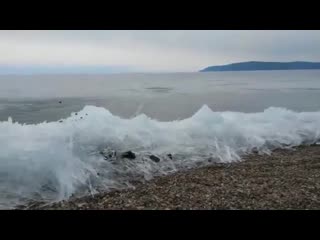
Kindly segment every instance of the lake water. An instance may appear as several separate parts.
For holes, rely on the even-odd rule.
[[[7,120],[10,115],[16,121],[23,123],[33,123],[45,121],[55,121],[69,116],[71,112],[78,111],[87,105],[101,106],[110,110],[113,114],[128,118],[140,113],[144,113],[153,118],[163,121],[186,118],[191,116],[206,103],[214,111],[260,112],[271,106],[288,108],[297,111],[316,111],[320,109],[320,71],[298,71],[263,71],[249,72],[193,73],[153,74],[125,74],[103,75],[60,75],[0,76],[0,121]]]

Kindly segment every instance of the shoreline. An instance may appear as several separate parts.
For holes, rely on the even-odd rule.
[[[41,210],[116,210],[120,209],[133,210],[156,210],[197,209],[320,209],[320,145],[298,147],[293,150],[276,150],[270,155],[251,154],[243,157],[243,161],[227,164],[216,164],[212,166],[193,169],[155,178],[143,184],[139,184],[133,189],[118,190],[55,203],[42,207],[37,204],[21,207],[16,209]]]

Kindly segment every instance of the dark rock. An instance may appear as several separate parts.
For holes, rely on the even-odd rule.
[[[59,101],[59,104],[63,103],[61,102],[63,101]]]
[[[167,154],[168,157],[172,160],[173,159],[172,154]]]
[[[78,115],[78,113],[75,113],[75,115]]]
[[[135,153],[132,152],[132,151],[129,151],[122,153],[121,156],[123,158],[131,159],[135,159],[136,157]]]
[[[60,120],[59,123],[62,123],[64,121]]]
[[[80,117],[80,119],[83,119],[83,117]]]
[[[150,158],[150,159],[155,162],[160,162],[160,158],[156,157],[158,156],[152,155],[148,157]]]

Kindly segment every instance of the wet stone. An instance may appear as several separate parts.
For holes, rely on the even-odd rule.
[[[150,158],[150,159],[155,162],[160,162],[160,158],[154,155],[152,155],[148,157]]]
[[[123,158],[131,159],[135,159],[136,157],[135,153],[132,152],[132,151],[129,151],[122,153],[121,156]]]

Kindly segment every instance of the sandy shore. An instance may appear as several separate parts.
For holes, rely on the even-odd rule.
[[[29,209],[320,209],[320,146],[311,146],[307,147],[300,147],[294,150],[277,150],[271,156],[254,154],[244,157],[244,161],[238,163],[226,164],[191,170],[157,178],[145,184],[140,185],[133,189],[118,191],[57,203],[43,208],[29,206]]]

